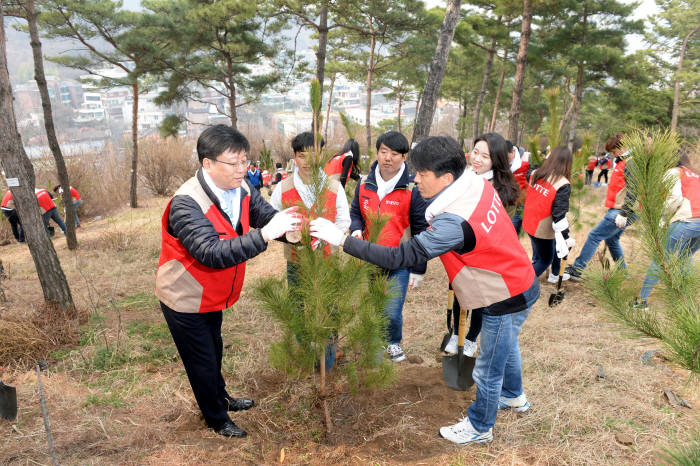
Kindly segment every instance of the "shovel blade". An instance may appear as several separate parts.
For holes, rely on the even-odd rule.
[[[549,298],[549,307],[553,307],[556,306],[562,302],[564,298],[565,292],[567,290],[561,290],[559,291],[551,294]]]
[[[9,420],[14,420],[17,415],[17,403],[16,388],[12,386],[7,385],[0,381],[0,417]]]
[[[447,385],[452,389],[458,391],[467,391],[474,383],[472,375],[476,358],[464,356],[460,365],[459,355],[453,355],[451,356],[443,356],[442,361],[443,377]]]

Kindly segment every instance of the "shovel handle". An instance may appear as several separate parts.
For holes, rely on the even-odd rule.
[[[557,290],[558,292],[561,288],[564,272],[566,267],[567,261],[568,256],[565,256],[561,261],[560,268],[560,272],[557,285]]]
[[[452,311],[454,303],[454,293],[453,289],[450,288],[448,291],[448,298],[447,309],[450,311]]]
[[[458,346],[463,347],[465,342],[466,330],[466,317],[467,311],[463,308],[461,308],[460,311],[458,337]]]

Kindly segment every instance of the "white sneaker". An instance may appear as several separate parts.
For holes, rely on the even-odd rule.
[[[456,355],[458,352],[458,335],[452,335],[448,343],[445,348],[445,352],[451,355]],[[471,357],[473,357],[478,347],[476,343],[469,340],[465,340],[464,351],[464,355]]]
[[[507,398],[503,396],[499,397],[499,404],[498,409],[511,409],[517,412],[522,412],[526,411],[531,407],[524,393],[519,396],[515,398]]]
[[[465,340],[464,349],[463,348],[464,355],[469,357],[473,357],[478,347],[476,342],[468,340]]]
[[[390,357],[393,362],[398,362],[402,361],[406,359],[405,354],[401,347],[397,343],[388,345],[386,350]]]
[[[458,346],[458,336],[456,335],[452,335],[449,341],[444,350],[447,353],[451,355],[457,354]]]
[[[458,445],[465,445],[469,443],[480,443],[491,442],[493,438],[492,428],[483,433],[476,431],[467,417],[466,417],[454,425],[441,427],[439,432],[440,436]]]
[[[559,276],[555,275],[550,272],[547,281],[550,283],[558,283],[558,280]],[[562,281],[566,281],[570,279],[571,275],[565,272],[562,277]]]

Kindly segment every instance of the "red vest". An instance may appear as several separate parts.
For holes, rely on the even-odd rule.
[[[265,172],[262,174],[262,178],[263,186],[268,186],[270,183],[271,178],[271,174],[269,172]]]
[[[284,207],[298,206],[298,213],[302,216],[304,225],[307,226],[309,221],[309,209],[307,209],[299,193],[294,186],[293,178],[289,178],[281,182],[281,200]],[[337,209],[336,205],[337,199],[337,193],[340,186],[338,182],[333,180],[329,180],[329,187],[322,192],[324,208],[322,217],[334,222],[337,214]],[[294,260],[295,257],[292,245],[286,245],[285,254],[288,260]],[[331,254],[330,246],[326,245],[323,252],[327,255]],[[312,210],[317,206],[314,203]]]
[[[535,277],[531,261],[519,240],[508,215],[497,193],[490,183],[478,176],[474,176],[472,184],[461,197],[441,211],[455,214],[466,220],[473,229],[476,239],[475,250],[460,255],[454,250],[440,256],[451,284],[462,306],[468,309],[476,309],[495,304],[525,292],[532,284]]]
[[[2,207],[8,209],[15,209],[15,207],[12,193],[9,189],[4,195],[1,202],[0,203],[0,207]]]
[[[609,208],[620,208],[623,204],[626,192],[625,193],[626,182],[624,172],[626,160],[621,160],[615,167],[612,172],[609,183],[605,202],[605,206]]]
[[[595,157],[589,157],[587,164],[587,168],[586,169],[590,171],[590,170],[594,170],[597,163],[597,158]]]
[[[522,192],[526,192],[527,190],[528,182],[526,176],[528,171],[530,167],[529,162],[523,161],[520,167],[515,171],[513,173],[514,176],[519,185]]]
[[[610,159],[606,159],[601,165],[601,169],[604,170],[610,169],[611,163]]]
[[[546,239],[554,239],[554,231],[552,227],[552,207],[557,190],[570,182],[565,178],[560,178],[553,184],[548,180],[540,179],[534,185],[529,183],[523,214],[523,229],[530,235],[537,238]],[[531,179],[534,179],[534,172]]]
[[[700,218],[700,176],[692,171],[684,167],[680,167],[680,173],[681,189],[683,198],[688,200],[690,204],[692,218]]]
[[[225,269],[216,269],[205,266],[198,262],[190,255],[177,238],[168,233],[168,222],[172,199],[168,204],[162,217],[162,248],[157,272],[155,289],[158,299],[175,311],[186,313],[198,313],[218,311],[232,306],[239,298],[245,275],[245,262]],[[224,241],[239,236],[227,218],[211,200],[195,176],[182,185],[174,195],[188,195],[197,201],[204,214],[219,234],[219,240]],[[240,220],[243,235],[249,231],[249,205],[250,197],[242,184],[241,190],[242,202],[240,213]]]
[[[56,207],[50,195],[46,189],[42,189],[35,192],[39,205],[43,213],[45,213]]]
[[[338,180],[343,170],[343,163],[346,157],[352,157],[352,153],[346,153],[344,154],[337,154],[332,157],[326,164],[324,168],[325,173],[330,177],[336,177]],[[345,182],[349,180],[353,165],[351,163],[350,169],[348,172]]]
[[[365,224],[364,238],[369,238],[369,228],[377,212],[387,216],[387,220],[378,238],[377,243],[384,246],[396,247],[402,242],[410,239],[410,213],[412,191],[407,187],[403,189],[396,189],[389,193],[380,201],[377,192],[368,188],[365,180],[361,185],[358,192],[361,214]]]
[[[74,187],[70,186],[70,189],[71,195],[74,201],[80,200],[81,198],[80,194],[78,192]]]

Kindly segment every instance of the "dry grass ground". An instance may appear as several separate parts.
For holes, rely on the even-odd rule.
[[[141,209],[121,211],[109,219],[85,223],[78,232],[81,248],[76,252],[67,251],[62,237],[54,240],[79,308],[92,316],[78,333],[78,344],[54,348],[47,353],[48,368],[43,377],[56,452],[61,464],[279,464],[283,454],[285,464],[652,464],[658,460],[655,453],[677,439],[685,442],[699,423],[700,394],[688,375],[657,356],[647,366],[639,357],[656,347],[654,341],[622,338],[619,329],[608,322],[580,286],[569,282],[565,303],[552,310],[545,303],[554,286],[543,283],[541,298],[528,318],[521,337],[526,392],[533,408],[524,414],[499,413],[492,444],[456,447],[437,437],[438,428],[462,417],[474,396],[474,389],[462,393],[449,390],[443,383],[437,354],[444,327],[447,280],[440,261],[431,261],[423,287],[408,294],[404,315],[404,350],[422,362],[397,364],[397,383],[384,390],[351,395],[341,379],[332,379],[338,395],[331,400],[335,433],[326,437],[311,380],[287,380],[268,366],[268,343],[279,333],[273,321],[259,311],[251,295],[251,282],[263,275],[284,273],[281,246],[273,243],[267,252],[249,262],[243,296],[233,309],[225,312],[223,331],[225,347],[223,369],[231,394],[253,396],[260,406],[233,418],[251,434],[244,440],[223,439],[205,428],[152,290],[160,243],[160,217],[166,199],[145,200]],[[0,464],[50,464],[34,372],[25,366],[2,365],[0,379],[18,388],[19,416],[15,422],[0,421]],[[0,250],[12,277],[4,283],[9,302],[0,307],[0,319],[15,319],[40,306],[41,293],[27,249],[14,243]],[[580,245],[603,212],[598,206],[583,213],[583,229],[575,234]],[[669,406],[661,392],[671,389],[694,406],[690,409]],[[625,252],[644,267],[635,253],[635,235],[631,232],[624,237]],[[589,201],[596,206],[600,192]],[[597,377],[601,365],[605,378]]]

